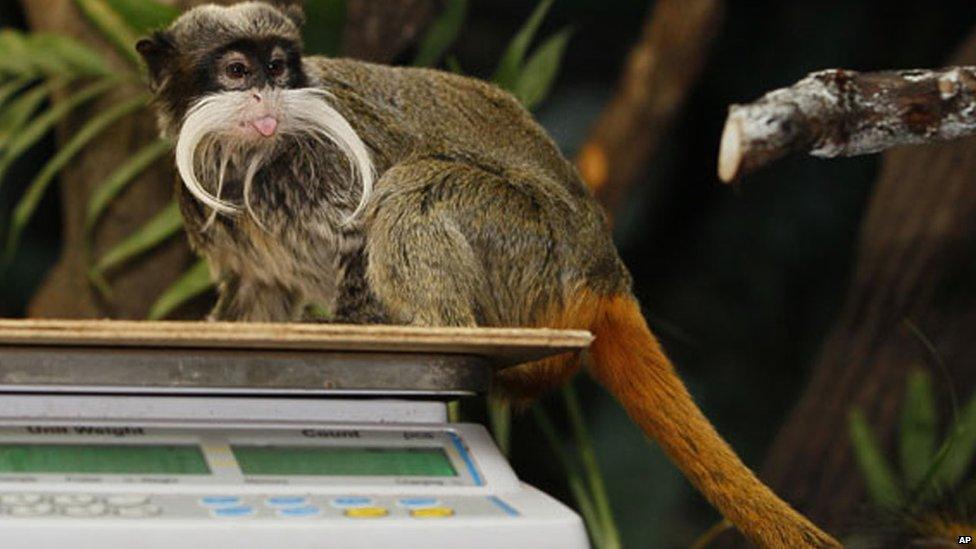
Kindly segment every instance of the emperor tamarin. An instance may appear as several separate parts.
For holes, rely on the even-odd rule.
[[[511,95],[483,81],[426,69],[389,67],[344,59],[302,56],[300,1],[199,6],[136,46],[147,63],[162,134],[176,142],[175,160],[183,184],[177,190],[190,242],[209,261],[221,294],[211,317],[218,320],[299,321],[311,304],[325,309],[336,322],[409,324],[421,326],[515,326],[589,329],[597,337],[591,349],[593,374],[620,400],[636,422],[660,443],[693,484],[750,539],[766,547],[824,547],[838,544],[764,486],[719,436],[693,402],[647,326],[631,290],[631,280],[612,243],[603,212],[551,139]],[[578,360],[561,357],[503,371],[495,384],[502,396],[522,401],[566,380],[578,370]]]

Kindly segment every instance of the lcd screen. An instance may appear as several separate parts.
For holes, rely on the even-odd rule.
[[[385,448],[298,446],[233,446],[232,449],[244,475],[328,476],[407,476],[456,477],[457,473],[444,450],[440,448]]]
[[[39,444],[12,444],[0,443],[0,473],[121,474],[209,475],[210,471],[200,447],[192,445],[143,445]]]

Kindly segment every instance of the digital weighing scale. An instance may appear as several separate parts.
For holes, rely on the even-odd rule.
[[[447,422],[446,401],[487,391],[494,369],[586,348],[592,338],[588,332],[510,329],[423,329],[411,327],[95,321],[0,321],[0,548],[178,548],[522,548],[574,549],[590,547],[580,518],[563,504],[519,481],[482,426]]]

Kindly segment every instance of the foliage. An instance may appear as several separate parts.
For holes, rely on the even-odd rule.
[[[976,484],[963,486],[964,476],[973,467],[976,454],[976,394],[954,419],[937,450],[938,426],[934,395],[929,375],[922,371],[914,371],[909,375],[901,410],[901,418],[898,432],[899,464],[897,468],[887,461],[879,443],[860,410],[854,409],[850,412],[849,427],[853,448],[870,496],[876,506],[887,509],[905,509],[924,504],[946,492],[964,492],[976,490]]]
[[[432,25],[421,42],[413,62],[414,66],[426,67],[435,65],[456,40],[464,23],[468,7],[468,0],[449,0],[446,4],[444,12]]]
[[[559,70],[560,61],[571,33],[571,29],[565,28],[542,43],[526,61],[525,59],[531,44],[554,0],[543,0],[538,5],[524,25],[509,44],[500,61],[492,78],[493,82],[515,94],[528,109],[534,108],[547,96]]]

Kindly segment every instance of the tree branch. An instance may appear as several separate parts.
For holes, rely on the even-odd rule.
[[[611,211],[628,188],[644,176],[654,151],[662,138],[666,134],[703,67],[707,53],[721,21],[724,3],[720,0],[657,0],[649,12],[641,38],[630,53],[615,96],[599,117],[577,158],[577,165],[583,178],[606,207]]]
[[[853,156],[878,152],[898,145],[917,144],[955,139],[976,133],[976,67],[961,66],[937,70],[910,70],[863,73],[834,69],[813,73],[792,86],[770,92],[754,103],[731,106],[721,140],[718,167],[719,178],[728,183],[789,153],[804,152],[820,157]]]

